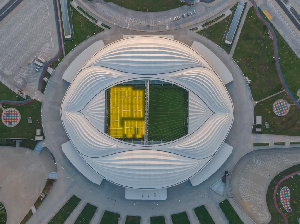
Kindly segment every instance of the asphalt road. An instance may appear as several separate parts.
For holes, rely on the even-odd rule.
[[[24,0],[11,0],[5,5],[4,5],[2,9],[0,9],[0,22],[12,11]]]

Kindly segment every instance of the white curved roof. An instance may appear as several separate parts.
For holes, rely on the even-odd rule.
[[[63,124],[72,144],[84,161],[96,171],[99,175],[116,184],[130,188],[156,189],[169,187],[180,183],[192,177],[206,166],[213,159],[214,155],[222,146],[228,134],[233,122],[233,106],[229,95],[223,83],[203,57],[187,46],[177,41],[161,37],[131,37],[116,42],[105,47],[89,60],[78,74],[68,89],[62,104],[62,118]],[[175,141],[153,145],[143,145],[127,143],[113,138],[104,133],[105,117],[105,90],[117,84],[132,80],[141,80],[145,78],[152,80],[160,80],[173,83],[186,89],[189,93],[189,129],[187,135]]]

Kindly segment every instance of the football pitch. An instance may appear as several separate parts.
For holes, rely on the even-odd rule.
[[[109,129],[108,131],[109,135],[115,138],[133,138],[140,139],[144,137],[145,129],[144,110],[145,92],[144,87],[122,86],[116,86],[109,89]]]
[[[149,94],[149,110],[148,133],[148,137],[149,141],[171,141],[180,138],[188,133],[188,92],[182,88],[174,85],[166,85],[162,86],[158,85],[150,85]]]

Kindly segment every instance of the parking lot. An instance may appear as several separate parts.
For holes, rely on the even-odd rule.
[[[41,73],[41,68],[38,72],[33,64],[31,63],[35,56],[39,56],[47,60],[48,60],[55,56],[58,50],[58,44],[55,20],[54,8],[52,0],[28,0],[22,6],[15,10],[7,21],[0,26],[0,39],[2,40],[0,44],[0,71],[1,79],[3,79],[10,84],[11,89],[20,88],[24,88],[25,92],[32,93],[37,87],[37,81]]]

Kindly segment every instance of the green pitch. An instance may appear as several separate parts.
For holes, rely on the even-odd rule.
[[[149,110],[148,133],[148,137],[149,141],[171,141],[179,138],[187,134],[188,130],[188,125],[187,121],[188,117],[188,92],[180,87],[173,85],[163,85],[165,86],[150,85],[149,94]]]

